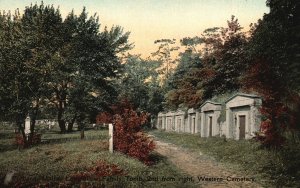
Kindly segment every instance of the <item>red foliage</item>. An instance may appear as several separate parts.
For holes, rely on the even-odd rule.
[[[41,143],[41,137],[42,135],[37,133],[33,133],[31,138],[25,142],[25,141],[21,133],[17,133],[15,136],[15,144],[24,148],[29,146],[34,145]]]
[[[280,79],[270,65],[265,61],[260,59],[256,61],[248,71],[243,81],[245,90],[253,90],[259,93],[263,98],[263,104],[260,110],[263,117],[263,120],[261,124],[261,130],[263,134],[257,137],[265,146],[272,147],[278,147],[283,144],[285,139],[282,133],[287,129],[291,129],[296,127],[296,120],[297,114],[299,110],[297,108],[288,106],[288,99],[292,103],[300,104],[299,101],[292,99],[296,96],[289,94],[288,90],[284,84],[281,84]],[[300,97],[296,97],[297,99]]]
[[[105,124],[113,122],[112,121],[112,114],[111,114],[107,112],[103,112],[99,113],[96,117],[96,124],[101,124],[105,123]]]
[[[152,139],[151,141],[142,131],[142,126],[147,120],[148,115],[145,113],[141,113],[139,116],[133,109],[129,108],[124,110],[122,114],[116,114],[114,117],[114,149],[119,151],[130,156],[138,159],[144,162],[145,164],[150,165],[151,163],[149,156],[150,152],[156,147]]]
[[[105,119],[109,119],[111,118],[114,125],[114,138],[113,136],[114,144],[114,149],[144,162],[145,164],[150,165],[151,163],[149,156],[151,151],[155,148],[155,143],[142,132],[142,125],[147,122],[148,114],[146,113],[138,113],[134,110],[132,105],[127,101],[125,100],[120,103],[111,107],[114,115],[111,115],[111,117]],[[107,112],[106,115],[110,115]]]
[[[73,183],[78,183],[85,180],[101,180],[102,176],[103,177],[118,175],[126,175],[122,169],[116,165],[114,164],[108,164],[104,161],[98,161],[95,166],[91,168],[86,171],[82,172],[78,172],[70,175],[68,179]]]

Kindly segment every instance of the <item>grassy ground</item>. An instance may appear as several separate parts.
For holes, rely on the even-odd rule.
[[[259,183],[267,187],[272,187],[276,186],[281,187],[298,187],[300,184],[300,145],[290,144],[278,151],[270,150],[261,147],[259,143],[253,140],[245,140],[237,141],[229,139],[226,140],[222,138],[200,138],[199,135],[171,133],[155,130],[157,131],[151,131],[150,133],[163,140],[183,147],[197,153],[202,152],[214,157],[215,159],[224,163],[229,167],[238,170],[243,171],[248,174],[255,174]]]
[[[178,180],[186,175],[182,173],[164,157],[154,153],[152,156],[156,163],[155,165],[149,167],[136,160],[117,152],[110,154],[108,151],[108,130],[89,130],[85,131],[86,140],[80,140],[80,136],[79,132],[75,132],[68,134],[60,134],[57,132],[46,132],[42,137],[43,143],[33,147],[19,151],[16,146],[12,145],[14,138],[14,134],[12,130],[2,129],[0,133],[0,187],[3,187],[3,180],[7,173],[13,170],[16,172],[10,185],[11,186],[18,182],[25,187],[29,187],[41,183],[51,182],[49,187],[55,187],[68,178],[70,174],[83,171],[92,167],[98,161],[103,160],[110,164],[116,164],[127,173],[127,177],[121,176],[117,179],[104,179],[100,182],[88,181],[82,183],[95,186],[116,187],[192,187],[195,185]],[[162,177],[172,177],[164,182]],[[154,179],[148,179],[152,181],[146,181],[149,176]]]

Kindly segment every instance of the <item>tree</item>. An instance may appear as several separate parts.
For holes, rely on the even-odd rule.
[[[48,79],[54,71],[51,66],[52,61],[57,62],[58,57],[57,52],[62,45],[63,40],[61,39],[60,35],[62,20],[59,10],[60,9],[56,9],[52,6],[45,6],[42,1],[41,5],[37,5],[37,4],[26,7],[23,15],[21,19],[23,30],[23,39],[25,43],[26,48],[30,51],[29,58],[27,62],[28,70],[33,76],[31,80],[32,80],[32,84],[30,87],[30,91],[35,95],[32,99],[32,107],[30,111],[31,123],[30,131],[33,135],[35,125],[35,121],[37,117],[40,110],[40,106],[45,98],[45,93],[47,93],[47,89]]]
[[[45,6],[42,2],[40,6],[36,4],[26,7],[22,16],[17,12],[13,16],[10,14],[0,14],[0,34],[1,40],[0,59],[1,83],[0,90],[1,110],[6,115],[4,118],[15,118],[25,138],[23,123],[28,112],[32,118],[31,128],[31,132],[34,133],[34,123],[40,109],[48,107],[52,104],[57,110],[57,118],[62,132],[66,131],[65,124],[66,120],[66,109],[74,122],[76,118],[81,122],[91,114],[94,114],[113,94],[113,88],[111,82],[113,78],[118,76],[121,65],[117,55],[131,48],[131,44],[128,44],[128,40],[129,32],[123,34],[123,30],[120,26],[113,27],[109,30],[106,28],[100,33],[100,25],[96,14],[88,19],[85,7],[78,17],[72,11],[63,22],[59,10],[51,6]],[[75,99],[81,97],[81,101]]]
[[[87,19],[87,14],[85,8],[78,17],[72,11],[62,24],[61,31],[61,37],[63,41],[61,48],[57,51],[58,57],[53,60],[51,65],[57,69],[49,76],[48,87],[48,99],[57,107],[57,119],[62,132],[66,131],[65,125],[66,121],[69,121],[68,131],[72,131],[72,126],[76,119],[81,123],[87,116],[91,109],[95,110],[95,105],[89,101],[92,101],[104,99],[103,95],[107,95],[107,91],[113,97],[112,88],[109,84],[112,78],[117,76],[120,63],[117,54],[130,48],[132,46],[126,42],[130,33],[123,34],[122,28],[118,26],[113,28],[109,31],[105,28],[103,32],[100,32],[100,27],[98,19],[95,15]],[[77,98],[81,97],[81,101],[71,98]],[[66,109],[68,112],[66,115]]]
[[[227,21],[228,28],[214,28],[205,30],[203,35],[203,39],[205,46],[204,51],[204,55],[203,60],[207,67],[211,69],[212,74],[211,77],[207,78],[205,85],[207,93],[210,93],[210,97],[215,94],[220,94],[237,90],[240,88],[240,78],[243,74],[247,65],[245,61],[245,46],[247,43],[247,39],[246,34],[242,32],[242,28],[238,22],[233,15],[230,21]]]
[[[166,95],[166,104],[168,108],[175,109],[179,107],[197,107],[202,100],[201,91],[201,75],[199,74],[202,69],[202,63],[200,57],[200,52],[196,48],[195,43],[192,49],[190,45],[186,45],[188,38],[184,38],[186,39],[182,39],[182,45],[186,46],[186,50],[182,53],[180,53],[178,61],[179,62],[173,74],[169,78],[166,83],[166,90],[168,91]]]
[[[129,55],[124,65],[123,69],[123,75],[120,79],[120,84],[118,92],[119,94],[119,99],[128,99],[135,107],[141,111],[146,111],[154,115],[158,113],[161,109],[161,103],[163,99],[163,95],[159,83],[158,73],[157,70],[161,64],[161,62],[149,59],[143,59],[138,55]]]
[[[159,44],[158,50],[151,55],[158,58],[156,59],[162,62],[162,65],[160,69],[161,78],[163,82],[168,79],[174,68],[174,64],[177,62],[173,59],[172,54],[172,53],[178,50],[180,48],[176,46],[175,47],[176,39],[162,39],[154,41],[155,44]]]
[[[19,128],[26,143],[26,138],[24,130],[24,123],[26,115],[28,114],[31,103],[31,101],[34,96],[30,90],[30,86],[33,86],[32,74],[29,71],[28,67],[26,66],[26,62],[28,59],[27,53],[30,51],[26,47],[22,38],[22,29],[21,19],[19,13],[15,11],[15,14],[7,13],[9,14],[4,13],[0,15],[0,61],[0,93],[1,109],[2,119],[9,120],[14,120]]]
[[[265,135],[263,142],[264,146],[277,147],[283,144],[284,139],[284,134],[287,130],[295,133],[296,135],[299,130],[299,125],[300,121],[299,116],[300,111],[299,80],[300,74],[299,43],[298,45],[300,31],[299,26],[300,22],[299,11],[300,2],[292,0],[277,1],[279,0],[268,0],[266,5],[270,7],[270,13],[264,15],[263,19],[253,26],[252,31],[252,36],[247,49],[249,61],[248,71],[243,80],[246,90],[253,90],[259,93],[264,99],[262,112],[265,117],[261,127]]]
[[[169,78],[166,85],[168,92],[166,96],[166,103],[169,108],[175,109],[179,107],[189,107],[197,108],[203,101],[208,99],[217,94],[221,94],[234,91],[240,89],[240,80],[247,63],[245,60],[245,47],[248,41],[246,34],[242,32],[242,28],[239,24],[237,19],[232,15],[231,20],[227,21],[228,27],[224,28],[220,27],[209,28],[204,31],[201,37],[188,37],[181,39],[181,45],[185,47],[185,51],[180,54],[179,63],[174,72]]]

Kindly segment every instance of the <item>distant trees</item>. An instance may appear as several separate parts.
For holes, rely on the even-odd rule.
[[[300,30],[298,26],[300,21],[299,12],[299,2],[294,0],[268,0],[266,5],[270,7],[270,13],[264,15],[263,19],[256,24],[252,24],[249,33],[243,32],[238,20],[233,16],[227,23],[227,28],[221,28],[217,27],[206,29],[200,37],[189,38],[189,37],[182,39],[182,45],[186,47],[186,51],[182,53],[179,59],[179,63],[173,74],[169,76],[165,86],[167,89],[167,94],[165,99],[168,109],[174,109],[181,107],[197,107],[203,102],[213,96],[240,90],[257,93],[263,97],[263,106],[261,110],[263,117],[261,128],[266,136],[263,140],[263,144],[271,147],[282,145],[287,131],[292,132],[295,138],[299,134],[300,114],[300,96],[299,83],[300,73],[299,36]],[[199,54],[195,49],[194,44],[201,45]]]
[[[155,115],[162,110],[163,93],[162,88],[160,85],[159,71],[158,70],[162,63],[162,62],[156,60],[146,59],[141,58],[139,55],[128,55],[124,64],[123,65],[123,70],[122,75],[119,80],[119,85],[118,89],[119,99],[122,100],[126,99],[130,101],[134,106],[137,110],[152,113],[150,114]]]
[[[165,89],[167,90],[166,97],[166,105],[175,110],[178,107],[196,107],[200,103],[202,99],[201,82],[201,75],[200,71],[203,67],[202,61],[200,58],[200,53],[196,50],[195,46],[200,45],[194,41],[192,45],[187,43],[187,39],[191,43],[194,39],[190,39],[184,38],[181,42],[185,47],[185,51],[179,54],[178,64],[173,74],[170,76],[165,85]]]
[[[152,56],[162,63],[161,68],[160,66],[159,72],[161,77],[161,81],[164,82],[167,80],[172,73],[175,67],[176,62],[172,56],[179,48],[180,47],[176,46],[176,39],[160,39],[154,41],[155,44],[159,44],[158,49],[158,50],[152,53]]]
[[[166,100],[169,107],[176,108],[180,106],[193,107],[198,107],[205,100],[217,94],[221,94],[239,89],[241,84],[240,80],[246,67],[244,59],[245,57],[245,47],[247,43],[247,38],[236,18],[232,16],[231,20],[227,22],[228,27],[224,28],[217,27],[206,29],[201,37],[188,38],[183,38],[181,41],[181,45],[185,47],[185,52],[180,54],[179,63],[173,75],[170,76],[168,81],[166,87],[170,87]]]

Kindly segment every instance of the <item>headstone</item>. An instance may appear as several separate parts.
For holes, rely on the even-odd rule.
[[[30,132],[30,118],[28,115],[25,120],[25,131],[24,129],[25,134],[29,134]]]
[[[109,152],[112,153],[113,153],[113,126],[110,122],[109,127]]]

